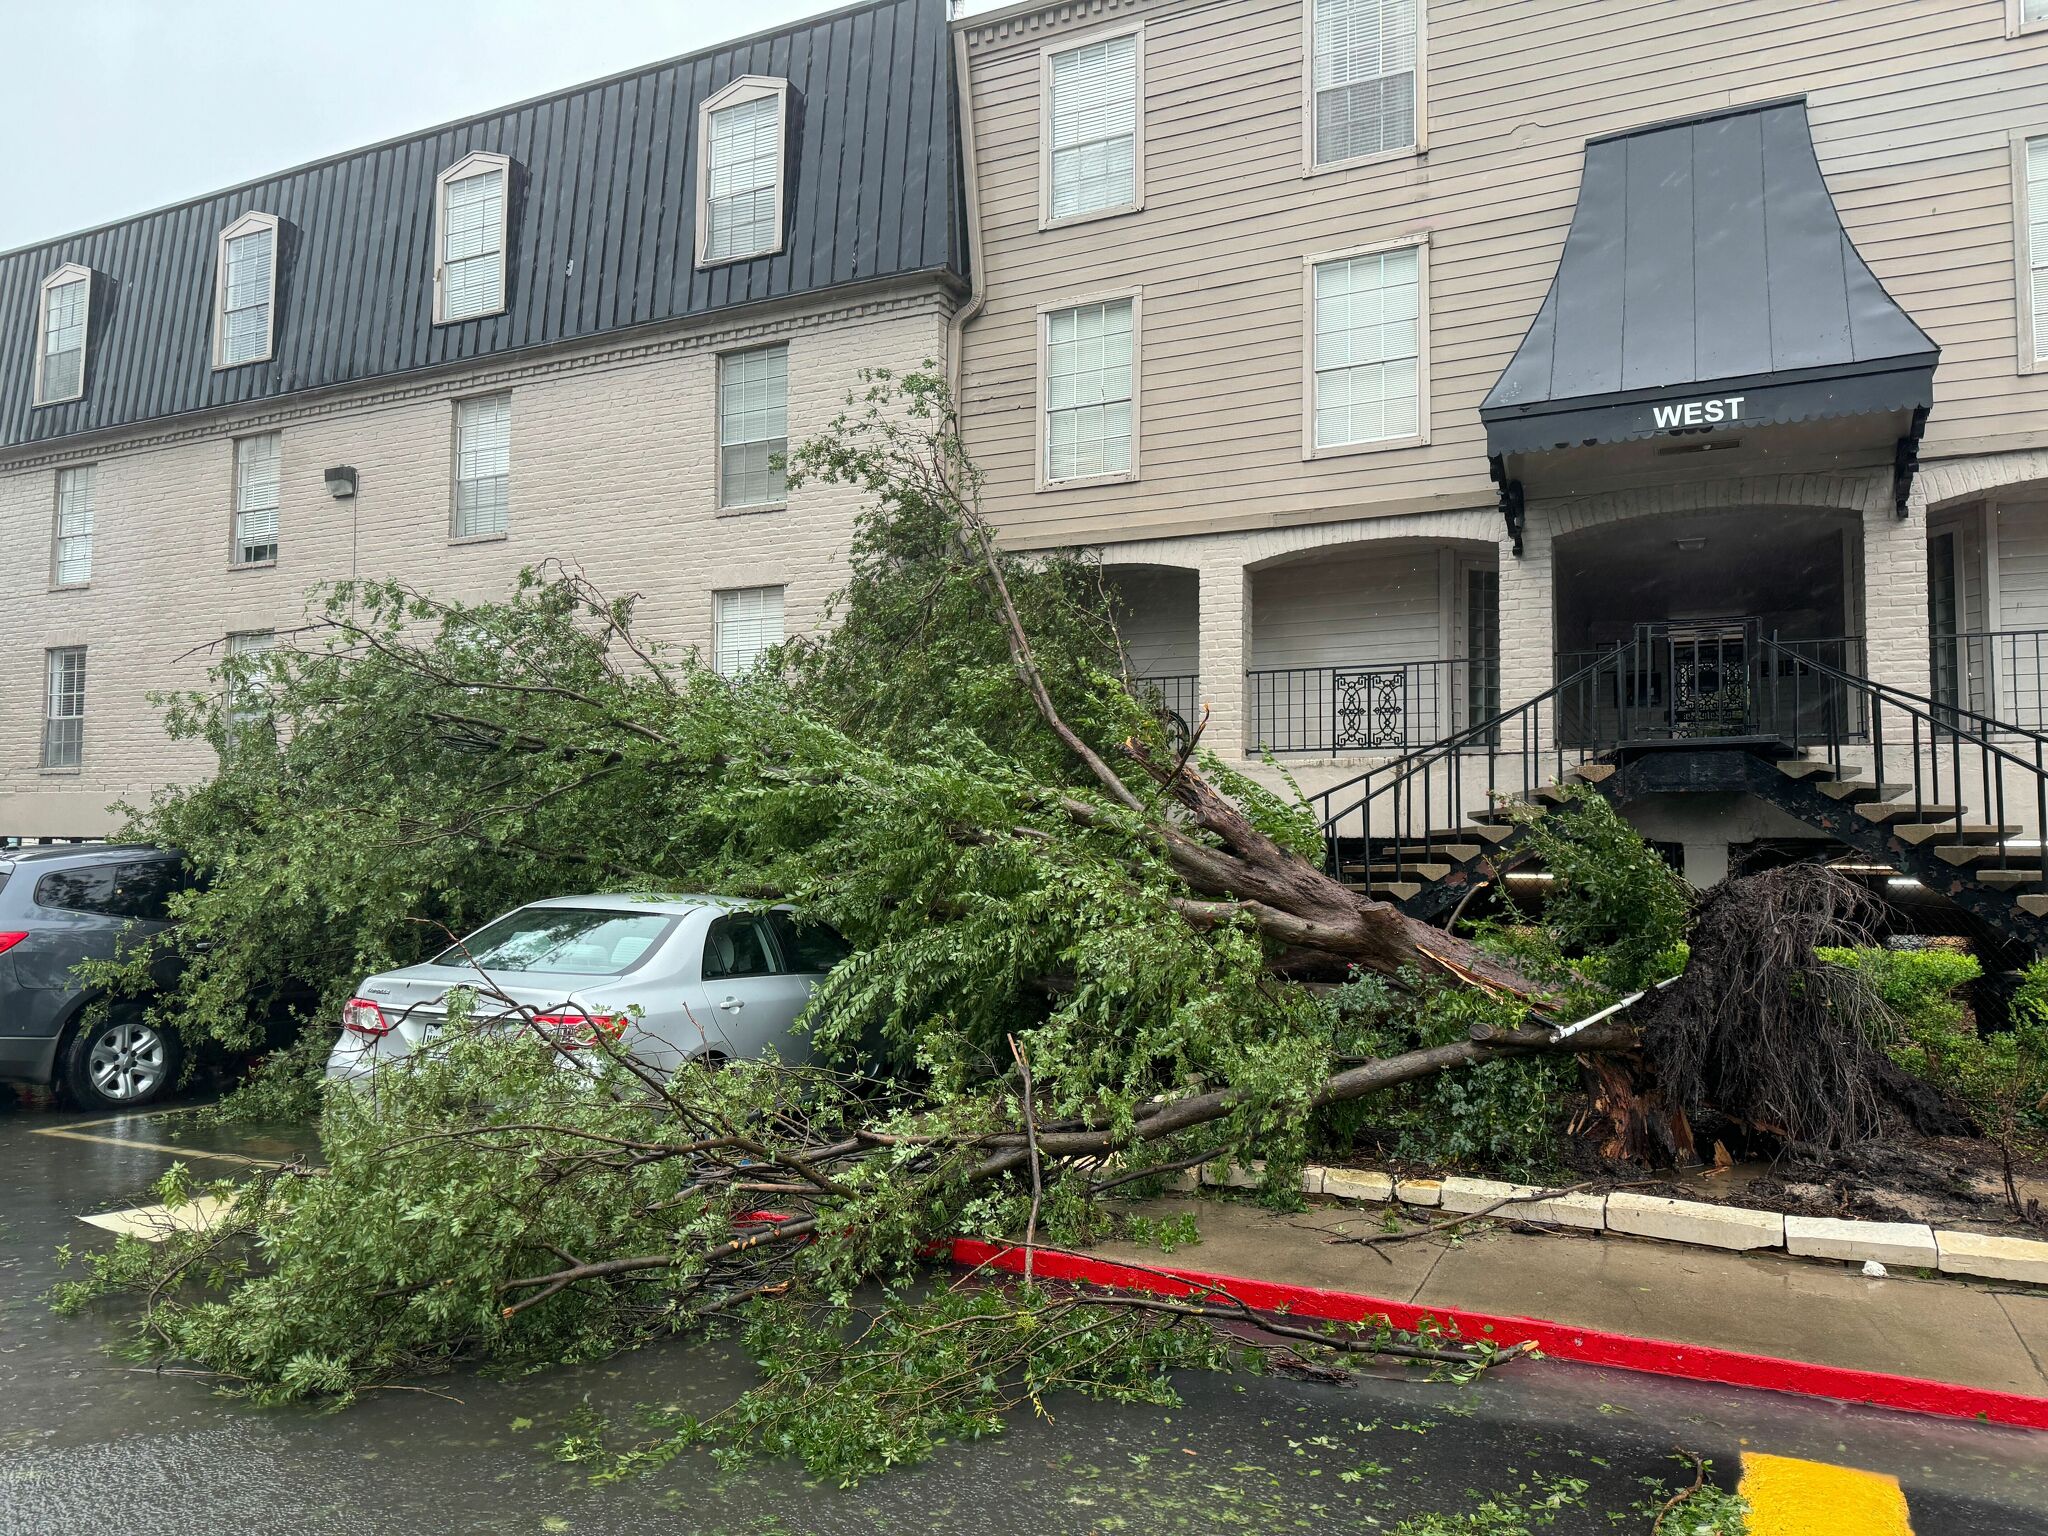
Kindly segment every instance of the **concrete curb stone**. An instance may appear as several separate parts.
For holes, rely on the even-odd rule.
[[[1887,1266],[1936,1268],[1937,1252],[1935,1232],[1927,1225],[1788,1215],[1784,1220],[1787,1251],[1796,1256],[1823,1258],[1857,1263],[1874,1260]]]
[[[2048,1243],[1993,1234],[1966,1233],[1943,1230],[1935,1232],[1939,1271],[2048,1286]]]

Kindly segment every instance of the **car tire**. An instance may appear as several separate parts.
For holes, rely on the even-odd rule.
[[[120,1003],[102,1011],[88,1008],[86,1020],[75,1030],[61,1057],[57,1085],[71,1103],[83,1109],[128,1110],[156,1101],[176,1085],[183,1053],[175,1036],[148,1022],[143,1006]]]

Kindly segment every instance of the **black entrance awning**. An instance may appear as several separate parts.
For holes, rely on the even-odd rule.
[[[1938,347],[1878,283],[1843,229],[1815,156],[1803,99],[1708,114],[1588,141],[1577,207],[1551,287],[1517,352],[1480,407],[1490,454],[1505,491],[1515,471],[1505,460],[1563,449],[1850,417],[1905,418],[1914,437],[1929,405]]]

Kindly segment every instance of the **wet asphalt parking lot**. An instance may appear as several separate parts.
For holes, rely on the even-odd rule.
[[[444,1533],[553,1532],[838,1533],[1171,1533],[1389,1530],[1416,1514],[1467,1512],[1480,1497],[1567,1478],[1587,1484],[1549,1532],[1648,1531],[1650,1490],[1690,1480],[1679,1450],[1709,1457],[1717,1483],[1733,1484],[1745,1449],[1896,1476],[1919,1534],[2048,1533],[2048,1436],[1544,1362],[1514,1366],[1470,1387],[1435,1386],[1393,1369],[1335,1387],[1271,1378],[1189,1377],[1179,1410],[1129,1409],[1065,1399],[995,1441],[949,1448],[928,1463],[845,1490],[816,1484],[790,1465],[763,1465],[726,1477],[705,1458],[687,1458],[649,1481],[597,1489],[548,1451],[581,1409],[621,1416],[639,1402],[713,1407],[744,1388],[751,1367],[727,1345],[652,1348],[599,1366],[506,1382],[461,1375],[422,1383],[440,1393],[385,1392],[343,1412],[253,1409],[216,1395],[205,1381],[130,1367],[105,1349],[120,1334],[117,1316],[55,1317],[40,1298],[58,1276],[57,1245],[110,1241],[77,1217],[138,1202],[175,1156],[208,1177],[290,1154],[307,1141],[302,1132],[177,1134],[175,1116],[102,1119],[0,1101],[0,1533],[117,1536],[223,1532]]]

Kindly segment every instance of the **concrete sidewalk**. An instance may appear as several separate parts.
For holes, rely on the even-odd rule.
[[[1865,1278],[1854,1269],[1825,1262],[1721,1252],[1614,1235],[1527,1235],[1478,1224],[1459,1240],[1424,1236],[1371,1248],[1328,1241],[1332,1236],[1378,1234],[1383,1211],[1321,1205],[1298,1214],[1274,1214],[1240,1199],[1172,1199],[1133,1203],[1128,1209],[1154,1218],[1193,1214],[1202,1241],[1169,1254],[1129,1243],[1105,1243],[1089,1251],[1094,1258],[1355,1293],[1398,1302],[1549,1320],[1590,1329],[2048,1398],[2048,1295],[1953,1279]]]

